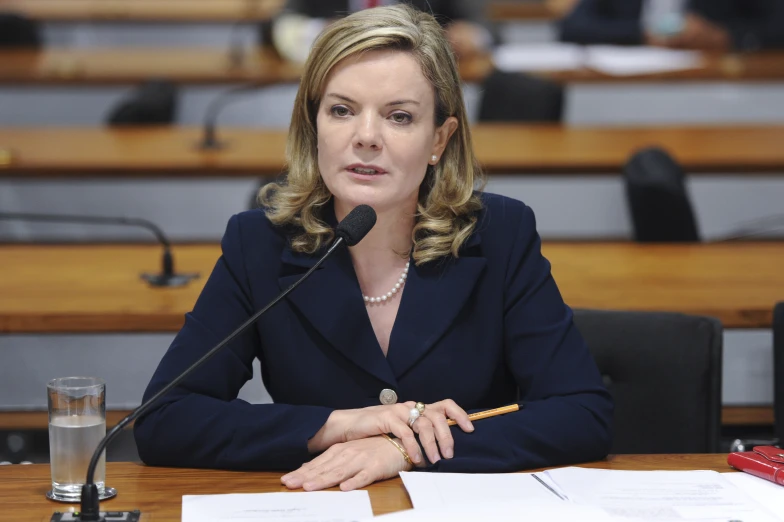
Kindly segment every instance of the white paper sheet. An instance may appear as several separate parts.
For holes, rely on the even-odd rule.
[[[626,47],[622,46],[596,45],[597,46],[586,46],[584,62],[586,67],[611,75],[619,76],[653,74],[700,68],[703,64],[702,54],[697,51],[676,50],[653,47],[637,46]]]
[[[753,476],[747,473],[737,472],[731,473],[723,473],[722,476],[727,480],[743,491],[749,496],[773,514],[778,514],[779,518],[784,521],[784,486]]]
[[[580,506],[565,502],[544,502],[532,500],[513,502],[487,503],[481,502],[473,504],[435,509],[414,509],[381,516],[362,522],[431,522],[435,521],[458,522],[566,522],[632,522],[628,519],[611,516],[602,509],[589,506]]]
[[[493,51],[493,62],[498,69],[511,72],[534,71],[557,71],[574,70],[582,67],[583,53],[582,47],[574,44],[561,44],[557,43],[547,44],[525,44],[518,43],[500,45]]]
[[[716,471],[629,471],[589,469],[570,467],[545,472],[575,504],[600,506],[611,514],[640,520],[663,521],[678,520],[768,522],[777,520],[751,498]]]
[[[563,502],[554,492],[535,479],[534,474],[521,473],[515,474],[473,474],[400,472],[401,477],[415,509],[438,509],[450,506],[461,505],[479,502],[489,503],[524,500],[531,500],[541,502]]]
[[[350,492],[295,492],[244,494],[202,495],[184,495],[182,501],[182,522],[231,522],[235,521],[294,522],[352,522],[373,517],[368,491],[352,491]]]

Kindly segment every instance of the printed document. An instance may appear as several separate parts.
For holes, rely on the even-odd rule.
[[[743,491],[727,480],[720,473],[713,471],[627,471],[591,469],[569,467],[543,472],[552,479],[572,503],[601,507],[610,514],[630,518],[655,521],[686,520],[717,521],[770,522],[778,520]]]
[[[232,522],[236,521],[281,522],[353,522],[373,517],[368,491],[361,490],[349,492],[293,492],[244,494],[184,495],[182,502],[182,522]]]
[[[547,484],[530,473],[492,474],[429,473],[413,472],[400,472],[401,477],[415,509],[436,509],[454,505],[471,504],[478,502],[491,503],[503,501],[532,500],[543,502],[564,502]]]

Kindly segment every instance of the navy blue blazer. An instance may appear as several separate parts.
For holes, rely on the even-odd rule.
[[[708,19],[726,28],[729,32],[735,49],[779,48],[784,47],[784,0],[687,0],[687,9]],[[583,44],[604,44],[637,45],[643,43],[643,32],[640,21],[644,0],[581,0],[575,8],[560,22],[561,40]]]
[[[473,434],[454,427],[455,458],[443,459],[429,469],[460,472],[500,472],[602,459],[610,449],[612,401],[551,275],[549,262],[542,256],[533,212],[521,202],[485,193],[476,231],[467,241],[458,258],[411,267],[391,335],[387,358],[383,355],[372,328],[347,248],[334,253],[309,279],[265,315],[254,329],[236,340],[188,378],[134,425],[139,455],[149,465],[267,470],[293,470],[312,458],[306,445],[334,410],[379,405],[379,394],[385,387],[396,391],[400,401],[434,402],[450,397],[469,412],[497,407],[521,400],[526,404],[521,411],[476,422]],[[144,395],[145,400],[312,267],[319,256],[292,252],[284,230],[271,224],[260,209],[232,216],[221,244],[223,252],[185,324],[162,359]],[[252,377],[253,358],[259,358],[263,381],[275,404],[252,405],[237,398],[240,388]]]

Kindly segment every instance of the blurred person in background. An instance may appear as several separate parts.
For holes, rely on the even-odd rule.
[[[279,16],[272,23],[272,41],[275,48],[285,59],[297,62],[304,62],[315,38],[324,27],[336,19],[364,9],[380,6],[402,3],[396,0],[287,0]],[[485,17],[486,4],[485,0],[414,0],[405,2],[420,10],[433,14],[444,28],[454,51],[459,57],[463,57],[487,52],[498,40],[496,30]]]
[[[729,50],[752,51],[769,48],[784,48],[784,0],[580,0],[573,10],[560,23],[560,36],[563,41],[584,44],[650,45],[664,47],[724,52]]]

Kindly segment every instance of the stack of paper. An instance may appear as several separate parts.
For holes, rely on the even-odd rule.
[[[590,469],[570,467],[545,472],[570,502],[581,505],[600,507],[611,515],[642,520],[670,521],[683,520],[763,522],[773,522],[779,519],[726,479],[720,473],[712,471],[627,471]]]
[[[784,518],[784,487],[766,480],[751,475],[746,473],[739,473],[723,473],[722,476],[727,480],[740,489],[771,513],[778,514],[780,518]]]
[[[574,44],[565,44],[553,43],[551,44],[506,44],[497,47],[493,54],[493,62],[498,69],[511,72],[538,71],[544,72],[551,71],[567,71],[582,68],[583,56],[582,47]]]
[[[594,521],[654,521],[658,522],[691,520],[703,522],[784,522],[779,516],[784,512],[784,488],[744,474],[722,474],[712,471],[631,471],[603,470],[569,467],[538,473],[503,474],[489,475],[400,473],[415,509],[389,518],[390,522],[429,520],[468,520],[472,514],[494,513],[481,518],[504,521],[509,520],[569,520],[582,519]]]
[[[703,65],[702,53],[695,51],[676,50],[653,47],[635,46],[631,47],[602,45],[586,47],[585,66],[603,73],[616,76],[639,75],[671,72],[698,68]]]
[[[498,69],[511,72],[546,72],[569,71],[585,68],[592,69],[612,76],[625,76],[664,73],[699,68],[704,65],[703,55],[697,51],[676,50],[654,47],[597,45],[584,47],[573,44],[554,43],[552,44],[507,44],[499,46],[493,53],[493,62]]]

